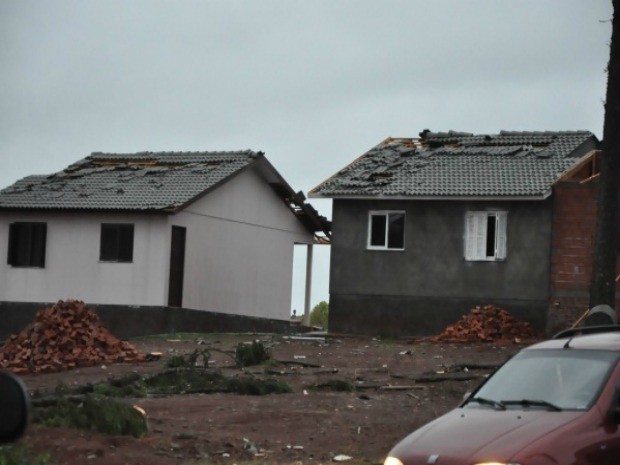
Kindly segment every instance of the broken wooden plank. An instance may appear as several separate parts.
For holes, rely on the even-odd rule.
[[[393,391],[408,390],[423,390],[427,389],[427,386],[413,385],[385,385],[378,388],[381,390]]]

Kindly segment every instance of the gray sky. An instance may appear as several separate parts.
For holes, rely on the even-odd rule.
[[[602,137],[608,44],[611,32],[611,0],[488,0],[264,1],[56,0],[52,1],[0,0],[0,188],[28,175],[53,173],[94,151],[121,152],[172,150],[262,150],[294,189],[306,192],[388,136],[414,137],[423,129],[493,133],[502,130],[589,130]],[[328,299],[328,247],[316,247],[313,304]],[[295,285],[292,308],[303,309],[303,289]],[[331,201],[311,201],[323,215],[331,217]]]

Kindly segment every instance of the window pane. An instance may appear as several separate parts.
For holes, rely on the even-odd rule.
[[[118,261],[131,262],[133,258],[133,240],[134,230],[133,225],[122,225],[120,228],[119,253]]]
[[[494,257],[496,252],[496,215],[489,215],[487,218],[486,243],[486,257]]]
[[[133,258],[133,245],[134,225],[130,224],[102,224],[101,230],[100,261],[131,262]]]
[[[13,266],[22,267],[44,267],[45,255],[46,231],[46,223],[14,223],[10,224],[9,235],[8,263]]]
[[[46,223],[34,223],[32,226],[31,247],[30,266],[44,267],[45,261],[46,233]]]
[[[386,215],[371,215],[371,233],[370,246],[385,246],[386,242]]]
[[[404,213],[393,213],[389,215],[388,238],[388,248],[395,248],[400,249],[404,248]]]
[[[100,258],[100,260],[105,261],[116,261],[118,256],[118,230],[114,225],[110,225],[102,224],[101,231]]]

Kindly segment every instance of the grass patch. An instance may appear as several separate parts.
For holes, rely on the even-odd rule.
[[[41,454],[36,453],[23,444],[18,443],[16,444],[6,445],[0,446],[0,465],[54,465],[55,463],[47,453]]]
[[[231,393],[245,395],[263,395],[275,393],[288,393],[293,392],[289,385],[283,382],[274,380],[263,380],[251,377],[243,377],[227,378],[217,373],[190,369],[184,369],[167,371],[150,377],[144,380],[145,387],[148,393],[154,395],[165,395],[199,393]]]
[[[111,435],[127,435],[139,438],[145,435],[148,431],[146,418],[132,406],[114,399],[96,395],[90,394],[78,399],[63,397],[52,398],[42,406],[35,406],[31,421],[52,427],[66,427],[79,429],[92,430]]]
[[[88,386],[89,392],[110,397],[135,397],[140,398],[152,396],[163,396],[202,393],[230,393],[244,395],[262,395],[294,392],[286,382],[270,379],[264,380],[248,376],[244,376],[229,378],[215,372],[188,368],[179,368],[165,371],[143,378],[136,375],[111,381]],[[84,388],[81,388],[80,394],[84,394]]]

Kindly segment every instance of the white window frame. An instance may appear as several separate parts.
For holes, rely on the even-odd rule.
[[[406,216],[405,211],[399,210],[375,210],[369,211],[368,218],[367,243],[367,249],[370,250],[397,251],[403,251],[405,248],[405,224]],[[403,245],[401,248],[391,247],[388,246],[389,230],[389,216],[394,214],[403,215]],[[371,245],[372,231],[372,220],[373,216],[385,216],[386,220],[385,222],[384,243],[383,245]]]
[[[465,216],[464,247],[464,255],[466,261],[500,261],[506,259],[507,252],[506,248],[507,240],[507,211],[468,211]],[[494,250],[493,255],[487,255],[488,220],[492,216],[495,220],[495,227]]]

